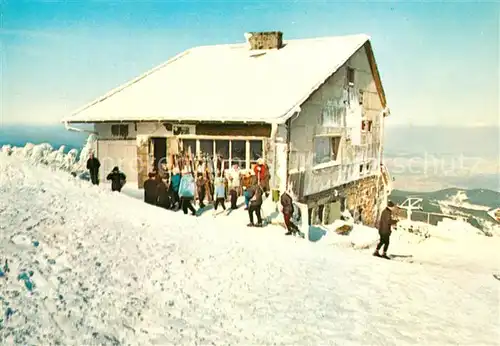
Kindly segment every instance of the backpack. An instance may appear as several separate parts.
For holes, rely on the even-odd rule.
[[[179,187],[179,196],[182,197],[192,198],[194,197],[196,185],[194,179],[192,175],[186,175],[181,178],[181,179]]]

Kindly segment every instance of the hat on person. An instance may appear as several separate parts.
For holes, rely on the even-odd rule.
[[[263,165],[264,163],[264,159],[263,158],[259,158],[257,161],[258,166],[259,165]]]
[[[395,204],[391,201],[390,201],[386,204],[388,205],[386,206],[391,208],[395,206]]]

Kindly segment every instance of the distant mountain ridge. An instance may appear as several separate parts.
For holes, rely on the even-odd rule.
[[[408,197],[422,198],[421,210],[412,212],[412,220],[417,221],[428,222],[435,225],[444,218],[443,214],[457,217],[461,217],[465,219],[474,226],[486,232],[499,231],[499,224],[491,215],[491,210],[500,207],[500,193],[492,190],[484,189],[472,189],[448,188],[431,192],[416,192],[397,190],[393,190],[389,198],[395,203],[401,205]],[[401,216],[406,217],[406,212],[401,210]]]
[[[472,189],[450,188],[429,192],[414,192],[398,190],[393,190],[390,198],[398,199],[398,200],[407,198],[407,196],[411,196],[433,200],[446,200],[451,198],[462,192],[466,193],[467,200],[470,204],[489,207],[491,209],[498,207],[500,203],[500,193],[489,189]]]

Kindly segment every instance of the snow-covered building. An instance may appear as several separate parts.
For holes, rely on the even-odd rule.
[[[298,199],[309,206],[311,223],[331,223],[344,207],[359,213],[365,223],[372,225],[389,192],[389,179],[382,164],[384,118],[389,114],[385,96],[369,37],[364,34],[283,41],[282,32],[246,33],[246,43],[205,46],[188,49],[159,66],[97,99],[63,120],[69,130],[76,124],[94,124],[94,130],[98,137],[96,151],[103,165],[102,176],[116,164],[141,187],[152,165],[163,157],[169,158],[179,150],[179,143],[197,153],[220,154],[227,159],[227,167],[236,162],[247,168],[261,156],[265,159],[271,171],[271,188],[282,191],[290,184]]]

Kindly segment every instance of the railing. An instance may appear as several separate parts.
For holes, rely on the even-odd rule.
[[[434,212],[412,211],[411,216],[412,221],[422,222],[436,226],[441,221],[446,218],[456,220],[461,218],[459,216],[439,213]],[[407,219],[407,211],[403,209],[398,209],[397,214],[398,216]]]

